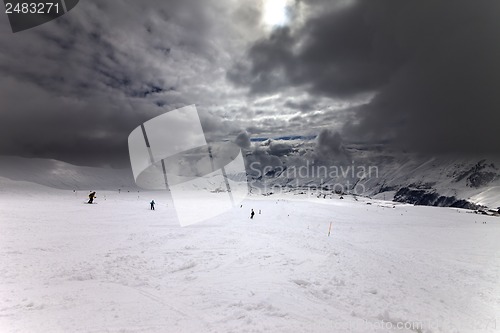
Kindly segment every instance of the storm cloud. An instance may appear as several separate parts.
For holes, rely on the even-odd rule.
[[[316,148],[321,157],[336,149],[338,143],[330,134],[339,132],[343,143],[389,143],[413,151],[432,153],[499,153],[500,89],[500,2],[493,0],[336,0],[288,0],[291,16],[286,24],[270,29],[261,25],[262,2],[156,0],[145,3],[129,0],[113,3],[85,0],[64,16],[41,26],[15,34],[11,32],[6,15],[0,15],[0,154],[52,158],[80,165],[129,166],[127,139],[130,132],[146,120],[180,107],[195,104],[200,114],[203,128],[209,141],[231,140],[247,146],[249,137],[236,137],[244,131],[254,138],[272,138],[293,135],[326,137]],[[260,155],[272,158],[289,154],[289,147],[276,144]]]
[[[250,148],[251,144],[250,137],[249,135],[246,131],[244,132],[239,133],[235,139],[235,144],[242,148],[246,149]]]
[[[389,142],[406,149],[430,153],[448,152],[465,153],[500,153],[500,135],[497,127],[500,122],[500,38],[500,2],[492,0],[427,0],[411,1],[389,0],[360,0],[347,2],[333,1],[304,1],[314,10],[301,27],[285,27],[276,31],[267,38],[257,41],[248,51],[248,59],[236,64],[228,74],[228,78],[236,84],[248,86],[251,95],[282,91],[292,88],[305,90],[312,96],[357,100],[361,96],[373,95],[366,103],[350,108],[352,116],[344,118],[343,135],[347,140]]]
[[[98,1],[83,1],[68,14],[49,23],[15,34],[11,33],[6,16],[0,15],[0,147],[0,154],[52,158],[83,165],[107,165],[123,167],[129,165],[127,139],[129,133],[143,122],[165,112],[194,103],[201,113],[204,127],[211,134],[228,135],[242,129],[230,127],[224,119],[228,107],[220,105],[220,101],[231,105],[241,94],[233,94],[224,77],[224,68],[229,63],[230,55],[247,38],[240,34],[256,14],[251,11],[251,6],[230,6],[230,2],[222,1],[201,5],[198,1],[170,0],[141,3],[134,1],[123,1],[111,4]],[[225,26],[238,18],[238,28],[225,31]]]

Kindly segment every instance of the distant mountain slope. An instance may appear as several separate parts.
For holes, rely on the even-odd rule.
[[[463,208],[476,208],[475,204],[497,209],[500,205],[500,158],[489,156],[460,156],[444,155],[433,157],[389,150],[380,145],[346,145],[327,156],[317,154],[314,141],[294,142],[283,142],[274,141],[260,144],[259,147],[247,153],[248,168],[253,186],[274,193],[280,189],[317,188],[326,192],[332,191],[356,194],[421,205],[462,207]],[[274,153],[271,147],[286,144],[290,147],[285,154]],[[267,163],[267,168],[261,167]]]
[[[87,167],[77,166],[63,162],[49,159],[29,158],[6,156],[0,156],[0,176],[8,179],[29,182],[60,189],[79,190],[96,190],[137,189],[132,174],[129,169],[119,169]]]
[[[500,163],[491,157],[461,158],[449,157],[423,158],[416,157],[405,163],[399,169],[386,171],[381,176],[382,183],[377,190],[377,183],[372,188],[372,194],[383,193],[387,191],[395,191],[394,201],[406,202],[423,205],[446,206],[469,208],[474,208],[464,201],[493,208],[500,207],[499,193],[500,175]]]

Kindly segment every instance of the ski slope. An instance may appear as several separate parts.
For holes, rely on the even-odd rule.
[[[51,189],[36,184],[0,179],[0,332],[361,332],[497,332],[500,328],[500,219],[455,209],[414,206],[364,199],[319,199],[315,197],[288,195],[247,198],[240,207],[203,223],[181,228],[164,192],[97,192],[96,206],[84,204],[87,193]],[[157,203],[157,209],[151,212],[148,202],[153,198]],[[249,218],[251,207],[257,212],[254,219]],[[192,209],[196,209],[195,195]]]

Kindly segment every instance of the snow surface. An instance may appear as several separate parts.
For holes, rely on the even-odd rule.
[[[0,178],[0,332],[364,332],[497,332],[500,328],[500,219],[457,209],[414,206],[364,199],[330,199],[293,195],[248,197],[239,207],[202,223],[183,228],[179,226],[165,192],[97,192],[96,206],[84,204],[88,192],[50,189],[40,185]],[[148,202],[153,199],[157,202],[156,211],[150,211]],[[248,218],[251,207],[256,211],[255,219]]]

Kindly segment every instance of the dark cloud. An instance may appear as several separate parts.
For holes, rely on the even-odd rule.
[[[285,28],[276,31],[269,37],[256,42],[248,51],[249,60],[239,62],[228,74],[228,78],[236,84],[249,86],[251,94],[278,92],[293,87],[306,89],[312,96],[355,99],[362,94],[372,93],[375,97],[367,104],[351,109],[352,113],[344,128],[344,135],[349,139],[373,141],[388,141],[406,148],[432,153],[439,152],[500,152],[500,135],[497,127],[500,122],[500,61],[500,19],[500,2],[492,0],[432,0],[411,1],[389,0],[361,0],[339,7],[337,1],[304,1],[315,9],[303,26],[295,29]]]
[[[247,149],[250,148],[251,144],[250,138],[249,134],[245,131],[238,134],[235,140],[235,145],[236,143],[239,147]]]
[[[316,104],[314,101],[310,100],[303,101],[299,102],[291,101],[293,100],[289,100],[284,103],[285,107],[299,111],[305,113],[315,110],[316,106]]]
[[[282,167],[283,163],[280,158],[274,155],[270,155],[268,151],[268,147],[264,146],[257,146],[252,152],[252,154],[246,156],[245,160],[247,172],[250,175],[254,177],[259,177],[267,174],[267,171],[274,169],[272,168]]]
[[[386,25],[385,20],[391,20],[390,13],[380,13],[380,18],[367,21],[368,2],[358,3],[339,10],[328,10],[328,2],[319,3],[326,8],[323,14],[309,19],[306,24],[295,33],[288,27],[275,30],[269,38],[260,40],[251,47],[248,53],[250,64],[239,63],[227,76],[236,83],[249,85],[252,93],[267,93],[271,90],[279,90],[288,85],[300,86],[307,85],[310,91],[336,97],[347,97],[374,90],[387,82],[401,60],[400,51],[389,41],[391,37],[377,31],[377,25]],[[391,1],[392,6],[400,7],[397,1]],[[335,4],[335,0],[329,4]]]
[[[121,100],[101,95],[97,95],[91,100],[72,98],[49,92],[35,84],[29,84],[9,77],[0,79],[0,84],[3,88],[0,92],[0,99],[2,103],[2,119],[0,135],[0,150],[3,154],[36,157],[40,156],[70,161],[77,164],[86,164],[90,161],[99,160],[108,165],[123,164],[127,162],[127,146],[123,145],[122,138],[126,139],[137,123],[144,121],[147,116],[137,112],[129,105]]]
[[[406,47],[413,56],[360,114],[358,125],[348,127],[357,136],[363,135],[372,140],[377,137],[395,139],[402,145],[429,152],[500,153],[500,135],[497,127],[500,122],[500,97],[497,90],[500,85],[500,41],[497,37],[500,32],[500,3],[491,1],[479,1],[475,2],[457,1],[450,6],[441,1],[411,8],[411,16],[407,13],[401,31],[402,39],[406,41]]]
[[[235,139],[243,128],[254,137],[276,137],[282,135],[315,135],[327,128],[317,149],[326,157],[338,146],[332,133],[340,130],[345,141],[368,142],[388,142],[424,152],[500,152],[500,95],[497,91],[500,86],[500,3],[496,0],[338,0],[299,0],[293,11],[295,19],[306,18],[266,33],[260,26],[260,3],[254,2],[176,0],[140,2],[129,0],[114,3],[87,0],[56,21],[13,35],[4,14],[0,18],[0,154],[54,158],[78,164],[128,166],[127,138],[130,131],[143,122],[165,112],[194,103],[200,112],[203,127],[209,140]],[[276,157],[286,155],[288,147],[270,146],[259,155],[264,163],[277,163]]]
[[[294,45],[294,39],[290,32],[289,28],[285,27],[274,31],[268,39],[261,40],[251,47],[248,53],[251,63],[249,64],[244,61],[238,62],[227,74],[228,79],[236,84],[250,87],[251,93],[263,93],[267,94],[278,90],[287,84],[287,75],[293,67],[294,60],[291,47]]]
[[[336,160],[336,162],[344,162],[348,160],[348,154],[345,150],[342,137],[339,132],[334,131],[330,129],[323,129],[317,137],[316,146],[314,150],[315,156],[318,161],[327,161]]]
[[[269,147],[269,153],[270,155],[279,156],[283,156],[289,154],[293,151],[293,147],[291,144],[283,142],[276,142],[272,141]]]
[[[0,154],[53,158],[77,164],[129,166],[127,140],[129,133],[143,122],[170,110],[194,103],[204,115],[213,111],[212,118],[202,115],[202,122],[209,136],[226,136],[237,133],[237,128],[229,126],[222,117],[226,107],[216,107],[219,100],[230,102],[240,96],[229,89],[223,74],[229,55],[240,42],[240,31],[225,29],[236,15],[246,15],[250,21],[252,11],[240,4],[237,9],[226,1],[203,4],[190,0],[151,1],[146,4],[127,0],[112,4],[91,0],[82,2],[69,13],[58,19],[15,35],[10,32],[6,15],[0,15],[0,133]]]

